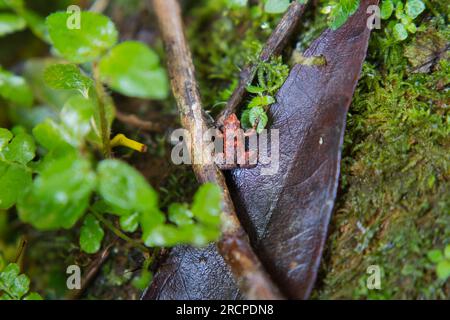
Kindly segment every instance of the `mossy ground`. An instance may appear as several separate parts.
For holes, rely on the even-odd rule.
[[[435,267],[427,258],[427,252],[435,248],[442,249],[450,242],[450,126],[448,91],[450,68],[447,51],[449,36],[443,17],[425,17],[421,24],[424,30],[403,43],[384,46],[384,34],[381,30],[373,33],[366,62],[348,116],[341,169],[341,188],[331,226],[326,255],[322,265],[322,276],[315,295],[318,299],[345,298],[393,299],[448,299],[450,295],[449,283],[436,277]],[[382,271],[381,290],[368,290],[366,283],[369,275],[366,271],[369,265],[378,265]],[[430,65],[426,73],[412,73],[418,65]],[[416,52],[416,58],[407,60],[408,52]]]

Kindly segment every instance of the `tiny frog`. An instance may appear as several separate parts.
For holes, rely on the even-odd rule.
[[[245,138],[254,135],[256,135],[256,131],[253,129],[244,132],[236,115],[233,113],[224,120],[223,126],[221,130],[223,134],[223,141],[224,153],[219,155],[224,157],[222,163],[216,162],[218,166],[221,170],[228,170],[236,168],[251,168],[256,166],[256,163],[253,164],[249,162],[252,159],[256,159],[257,151],[253,150],[245,151]],[[238,163],[237,158],[237,150],[241,150],[244,151],[245,163]],[[227,158],[227,152],[233,152],[233,163],[229,164],[225,163]],[[229,146],[228,138],[234,136],[233,142],[233,146]]]

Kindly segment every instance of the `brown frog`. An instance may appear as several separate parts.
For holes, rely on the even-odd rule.
[[[216,161],[216,163],[221,170],[228,170],[236,168],[251,168],[256,166],[257,158],[257,150],[246,150],[245,145],[245,139],[257,134],[254,129],[244,132],[236,115],[233,113],[224,120],[223,126],[221,129],[222,132],[224,152],[218,155],[222,156],[222,161]],[[234,163],[226,163],[227,156],[231,151]],[[244,153],[244,159],[238,159],[238,150],[243,151]],[[233,142],[231,146],[229,146],[231,138]],[[252,159],[254,163],[250,163]]]

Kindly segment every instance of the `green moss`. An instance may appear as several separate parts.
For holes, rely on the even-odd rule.
[[[230,96],[238,81],[240,70],[251,61],[256,61],[263,45],[272,31],[281,15],[270,15],[264,12],[262,4],[235,9],[228,8],[225,1],[200,1],[188,14],[189,27],[187,34],[192,51],[203,102],[205,107],[209,110],[216,111],[222,107]]]
[[[448,105],[448,91],[450,63],[442,59],[431,74],[408,74],[408,65],[403,53],[405,46],[396,44],[374,49],[381,39],[378,33],[374,35],[368,60],[364,65],[362,77],[355,93],[348,118],[342,164],[341,187],[327,247],[327,255],[322,266],[321,284],[315,294],[316,298],[324,299],[339,298],[399,299],[410,298],[449,298],[450,286],[435,275],[435,267],[427,257],[427,251],[436,248],[443,249],[450,241],[450,117]],[[366,270],[369,265],[378,265],[382,269],[381,290],[368,290],[366,284],[368,277]]]

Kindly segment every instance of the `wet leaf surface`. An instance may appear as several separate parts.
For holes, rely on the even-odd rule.
[[[315,282],[335,198],[339,176],[341,149],[345,125],[346,114],[365,58],[370,31],[366,25],[368,16],[366,8],[378,1],[363,1],[356,14],[350,17],[344,26],[335,31],[327,30],[316,40],[304,54],[305,57],[324,56],[327,65],[297,65],[293,67],[287,80],[277,94],[277,103],[270,108],[270,129],[279,129],[280,139],[279,171],[273,175],[260,175],[263,164],[251,169],[236,169],[228,177],[229,187],[238,212],[250,236],[252,244],[266,268],[288,298],[307,299]],[[149,299],[235,299],[239,295],[227,268],[213,245],[203,249],[195,249],[188,247],[179,247],[173,250],[157,274],[145,297]]]

